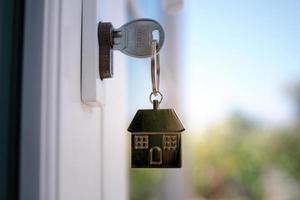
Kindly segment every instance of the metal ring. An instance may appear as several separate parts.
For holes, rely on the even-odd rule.
[[[158,92],[151,92],[150,96],[149,94],[149,99],[152,104],[153,104],[153,101],[156,100],[152,98],[155,96],[159,96],[160,98],[158,101],[159,105],[162,101],[163,100],[163,96],[161,92],[157,91]]]
[[[152,49],[151,64],[151,71],[152,89],[153,93],[157,93],[159,91],[160,77],[160,61],[158,51],[158,44],[157,40],[153,40],[151,44]]]

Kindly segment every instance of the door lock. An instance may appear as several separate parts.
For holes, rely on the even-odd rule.
[[[158,44],[158,51],[160,50],[164,42],[164,31],[161,25],[157,21],[150,19],[138,19],[125,24],[118,29],[114,29],[112,23],[108,22],[99,22],[98,27],[99,58],[99,71],[101,79],[110,78],[113,76],[113,50],[118,50],[127,55],[138,58],[144,58],[151,57],[152,51],[152,46],[151,48],[152,41],[156,40]]]

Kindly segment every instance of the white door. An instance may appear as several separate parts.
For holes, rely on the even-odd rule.
[[[102,81],[98,80],[96,86],[101,94],[101,98],[96,106],[85,105],[81,100],[82,24],[82,6],[84,2],[80,0],[45,0],[41,1],[30,0],[26,2],[26,10],[23,84],[21,158],[21,183],[20,200],[118,200],[127,199],[127,161],[128,157],[126,149],[127,144],[126,121],[127,97],[125,56],[115,53],[114,64],[115,75],[113,79]],[[117,27],[125,23],[125,0],[82,0],[91,2],[96,5],[91,12],[96,12],[98,20],[111,22]],[[99,43],[95,33],[95,44]],[[95,25],[95,30],[97,30],[97,22]],[[92,49],[91,54],[95,54]]]

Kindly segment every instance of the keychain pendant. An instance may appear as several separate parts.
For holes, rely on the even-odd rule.
[[[163,96],[159,90],[159,81],[160,69],[158,49],[158,43],[154,40],[151,45],[152,46],[151,69],[152,91],[149,98],[151,103],[153,104],[153,109],[141,109],[137,111],[128,129],[128,131],[132,133],[131,138],[131,168],[181,168],[181,132],[185,130],[181,122],[173,109],[158,109],[159,105],[163,99]]]
[[[181,168],[181,132],[185,130],[183,126],[178,117],[173,109],[157,109],[153,109],[145,110],[138,110],[135,116],[128,129],[128,131],[132,133],[131,140],[131,168]]]

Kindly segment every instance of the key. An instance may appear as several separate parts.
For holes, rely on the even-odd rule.
[[[113,75],[113,50],[118,50],[129,56],[140,58],[146,58],[152,56],[152,43],[155,39],[158,42],[157,53],[161,50],[165,37],[164,31],[162,27],[157,21],[150,19],[138,19],[125,24],[118,29],[114,29],[112,23],[108,22],[99,22],[98,27],[98,33],[99,55],[99,73],[101,79],[111,78]]]
[[[158,50],[159,52],[164,42],[164,31],[161,25],[157,21],[150,19],[137,19],[125,24],[119,28],[113,30],[112,37],[112,45],[114,50],[118,50],[122,52],[127,55],[134,57],[141,58],[151,57],[151,42],[154,40],[158,40]],[[158,33],[158,38],[155,38],[155,32]]]

